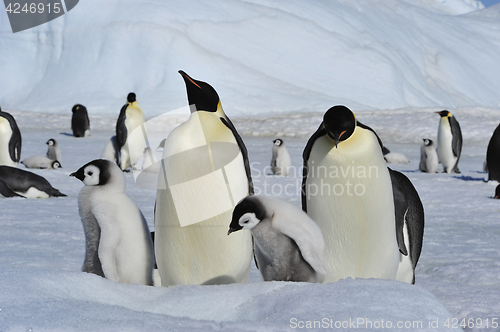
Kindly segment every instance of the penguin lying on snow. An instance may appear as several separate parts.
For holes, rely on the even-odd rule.
[[[0,166],[0,180],[4,182],[6,186],[14,192],[27,198],[37,198],[60,197],[67,196],[58,190],[52,187],[46,179],[34,173],[16,168],[7,166]]]
[[[16,122],[14,118],[10,113],[4,112],[0,109],[0,165],[4,165],[8,166],[17,167],[20,160],[22,143],[21,134]]]
[[[437,152],[439,159],[443,166],[443,172],[448,173],[454,172],[456,173],[460,173],[458,166],[462,148],[462,135],[459,123],[449,111],[443,110],[444,111],[437,112],[441,117],[438,129],[438,133]]]
[[[98,159],[88,163],[70,175],[75,177],[82,181],[85,185],[80,192],[78,200],[79,206],[79,211],[86,237],[86,252],[82,271],[96,274],[117,282],[153,285],[152,272],[154,264],[153,247],[149,230],[145,219],[141,212],[135,204],[125,193],[126,182],[123,173],[117,165],[108,160]]]
[[[432,173],[436,173],[438,169],[438,165],[439,163],[435,145],[433,141],[429,139],[423,139],[423,143],[421,147],[421,158],[419,166],[419,170],[423,172]]]
[[[28,168],[35,169],[56,169],[63,168],[58,160],[52,160],[44,156],[32,156],[27,158],[20,162],[23,164]]]
[[[0,197],[5,197],[3,198],[12,197],[18,197],[27,198],[25,197],[20,195],[15,192],[10,188],[8,187],[4,181],[0,180]]]
[[[322,282],[326,273],[323,263],[323,256],[324,242],[319,227],[303,211],[288,203],[274,198],[259,196],[248,196],[239,202],[233,211],[232,220],[229,228],[228,235],[242,229],[249,229],[253,236],[255,257],[260,273],[265,281],[273,281]]]
[[[73,137],[86,137],[90,136],[90,124],[87,110],[85,106],[79,104],[75,104],[72,109],[72,115],[71,126],[73,133]]]
[[[61,151],[57,142],[55,139],[49,139],[46,143],[48,146],[46,157],[51,160],[56,160],[60,162],[62,161]]]
[[[272,154],[271,169],[273,174],[277,175],[288,176],[291,166],[291,161],[290,156],[286,148],[285,144],[283,140],[278,138],[273,141]]]

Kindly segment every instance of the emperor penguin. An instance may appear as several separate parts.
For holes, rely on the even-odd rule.
[[[86,252],[82,271],[96,274],[116,282],[153,285],[152,273],[154,262],[152,241],[146,220],[137,206],[125,193],[126,183],[124,174],[116,164],[108,160],[98,159],[86,164],[70,175],[75,177],[83,182],[85,186],[81,189],[78,199],[79,212],[86,236]]]
[[[131,166],[133,169],[137,169],[137,164],[143,155],[143,152],[146,146],[146,141],[141,130],[133,130],[143,125],[145,121],[144,114],[136,98],[136,93],[129,93],[127,97],[127,103],[122,108],[119,115],[116,126],[116,138],[120,155],[119,167],[124,170]]]
[[[212,284],[245,283],[250,271],[253,250],[250,232],[240,232],[228,238],[227,228],[231,221],[233,208],[243,198],[254,193],[247,151],[242,139],[229,119],[224,112],[218,95],[214,88],[208,83],[193,79],[183,71],[179,71],[186,85],[187,94],[192,113],[189,119],[174,129],[169,135],[165,143],[158,180],[155,214],[155,253],[162,285],[166,286],[178,284]]]
[[[327,272],[324,282],[331,282],[346,278],[369,278],[396,279],[399,263],[399,254],[396,231],[395,211],[391,178],[382,153],[382,144],[373,130],[357,121],[353,112],[345,106],[338,105],[331,108],[324,114],[323,121],[316,132],[310,138],[303,152],[304,161],[302,191],[302,208],[317,224],[322,232],[325,242],[324,264]]]
[[[437,152],[439,159],[443,166],[443,171],[447,173],[455,172],[456,173],[460,173],[458,166],[459,161],[462,148],[462,135],[459,123],[449,111],[444,110],[436,113],[441,116],[438,131]]]
[[[291,165],[291,161],[290,156],[283,140],[279,138],[273,141],[272,153],[271,168],[274,175],[288,176],[290,171]]]
[[[250,230],[254,240],[254,248],[256,263],[264,281],[322,282],[326,273],[323,262],[324,241],[320,229],[313,220],[309,218],[307,214],[291,204],[274,198],[256,195],[246,197],[240,201],[233,211],[231,223],[229,227],[228,235],[242,229]]]
[[[46,155],[47,158],[51,160],[56,160],[60,162],[61,162],[62,158],[60,149],[58,144],[56,140],[51,138],[45,143],[48,145],[48,149]]]
[[[90,136],[90,123],[87,110],[85,106],[79,104],[75,104],[72,109],[72,115],[71,126],[74,137],[86,137]]]
[[[439,161],[434,142],[430,139],[425,138],[421,147],[421,157],[419,166],[419,170],[423,172],[430,173],[437,173]]]
[[[15,192],[9,187],[7,185],[4,181],[0,180],[0,197],[4,198],[11,197],[20,197],[25,198],[24,196],[20,195]]]
[[[7,166],[0,166],[0,179],[6,186],[19,195],[28,198],[38,198],[61,197],[67,196],[58,190],[51,186],[51,184],[43,177],[28,171],[13,167]]]
[[[500,124],[494,131],[490,140],[488,144],[485,164],[488,175],[488,181],[493,180],[500,182]]]
[[[495,196],[492,198],[496,199],[500,199],[500,184],[496,187],[495,192]]]
[[[22,142],[21,134],[14,117],[10,114],[1,110],[0,107],[0,165],[16,167],[20,161]]]
[[[28,168],[37,169],[56,169],[63,168],[58,160],[52,160],[44,156],[32,156],[27,158],[20,162],[23,164]]]
[[[399,263],[397,273],[395,280],[401,281],[412,284],[415,284],[415,269],[422,249],[424,229],[424,208],[417,191],[409,179],[401,173],[388,168],[391,178],[395,211],[396,234],[399,251]]]

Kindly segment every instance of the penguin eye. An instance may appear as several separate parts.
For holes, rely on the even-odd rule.
[[[93,174],[92,170],[91,172],[90,170],[87,174],[88,176],[92,176]]]
[[[248,224],[249,220],[250,219],[247,219],[243,221],[244,224]]]

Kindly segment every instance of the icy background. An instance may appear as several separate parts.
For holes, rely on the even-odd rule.
[[[485,9],[476,1],[391,0],[309,1],[187,1],[180,3],[83,0],[68,14],[45,25],[12,35],[6,14],[0,10],[0,106],[16,118],[23,136],[22,158],[45,154],[47,139],[56,138],[61,146],[63,170],[36,171],[69,197],[65,198],[29,200],[18,198],[0,199],[0,331],[166,331],[218,330],[239,331],[291,330],[296,323],[318,322],[331,324],[358,322],[357,331],[368,327],[362,322],[410,324],[413,330],[438,331],[465,321],[475,330],[499,330],[491,327],[500,320],[500,234],[498,201],[492,200],[495,185],[484,183],[482,169],[488,140],[500,120],[500,4]],[[424,244],[416,274],[416,286],[385,280],[347,280],[325,285],[299,283],[263,282],[254,266],[247,285],[152,287],[118,284],[80,271],[84,253],[84,235],[77,209],[77,195],[83,184],[68,175],[99,155],[113,132],[118,113],[129,91],[135,91],[148,120],[167,111],[166,117],[152,121],[151,145],[154,149],[173,127],[188,118],[186,95],[179,69],[214,86],[247,146],[257,193],[278,196],[300,206],[300,175],[280,179],[266,174],[273,138],[284,137],[296,169],[302,165],[301,154],[307,140],[320,123],[323,112],[335,104],[344,104],[353,110],[359,120],[377,130],[387,147],[410,158],[409,165],[389,165],[409,176],[419,193],[426,212]],[[464,145],[460,164],[461,174],[425,174],[418,172],[421,138],[436,139],[439,116],[432,112],[450,109],[463,127]],[[137,186],[131,173],[127,173],[127,193],[140,207],[153,231],[154,191]],[[83,103],[90,112],[92,136],[83,140],[70,137],[71,106]],[[288,183],[297,191],[282,191]]]

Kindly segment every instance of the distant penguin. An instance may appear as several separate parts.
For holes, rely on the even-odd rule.
[[[15,192],[9,187],[7,185],[4,181],[0,180],[0,197],[4,198],[13,197],[20,197],[25,198],[25,197],[20,195]]]
[[[85,106],[79,104],[75,104],[72,109],[72,115],[71,126],[73,133],[73,137],[86,137],[90,136],[90,123],[87,110]]]
[[[122,170],[132,167],[133,169],[137,169],[137,164],[143,155],[144,148],[146,147],[146,141],[143,135],[142,131],[135,131],[133,130],[144,124],[145,120],[144,114],[136,98],[135,93],[129,93],[127,97],[127,103],[122,108],[119,115],[116,126],[116,138],[118,146],[120,152],[119,156],[120,158],[119,165]]]
[[[88,163],[70,175],[76,177],[86,185],[81,189],[78,200],[79,210],[86,237],[86,253],[82,271],[97,274],[116,282],[153,285],[152,274],[154,262],[152,241],[146,220],[136,205],[125,193],[126,182],[123,173],[117,165],[108,160],[98,159]]]
[[[155,247],[156,259],[163,286],[179,284],[212,284],[245,283],[249,275],[253,253],[251,236],[249,232],[241,232],[228,237],[227,228],[231,221],[232,211],[235,205],[243,198],[254,193],[247,150],[240,136],[231,122],[224,112],[218,95],[214,88],[207,83],[193,79],[183,71],[179,71],[184,80],[192,113],[189,119],[174,129],[167,138],[162,157],[162,166],[159,173],[155,213]]]
[[[20,160],[21,152],[22,140],[20,131],[14,118],[10,113],[4,112],[0,108],[0,165],[11,166],[16,168]]]
[[[271,197],[255,196],[248,196],[239,202],[233,211],[232,220],[229,228],[228,235],[242,229],[250,230],[254,241],[254,251],[257,264],[264,281],[322,282],[326,273],[323,263],[323,256],[324,242],[320,230],[314,221],[305,213],[293,205]]]
[[[62,161],[61,151],[57,142],[55,139],[49,139],[46,143],[48,146],[48,148],[46,156],[48,158],[51,160],[56,160],[60,162]]]
[[[334,106],[327,111],[319,128],[309,140],[303,152],[304,172],[302,187],[302,208],[317,224],[321,230],[325,241],[325,249],[324,264],[327,271],[325,282],[331,282],[350,277],[355,278],[371,278],[396,279],[399,263],[399,254],[397,240],[394,201],[391,178],[382,153],[382,144],[373,130],[357,121],[352,111],[344,106]]]
[[[500,124],[494,131],[490,140],[487,148],[486,161],[486,167],[488,174],[488,181],[493,180],[500,182]]]
[[[63,168],[58,160],[52,160],[44,156],[32,156],[27,158],[20,162],[23,164],[28,168],[35,169],[56,169]]]
[[[58,190],[52,187],[46,179],[34,173],[13,167],[5,166],[0,166],[0,180],[4,182],[6,186],[16,193],[27,198],[37,198],[60,197],[67,196]]]
[[[120,156],[120,152],[117,141],[116,136],[112,136],[109,141],[108,141],[101,154],[101,159],[106,159],[111,161],[117,164],[118,165],[119,164]]]
[[[277,175],[288,176],[290,171],[291,165],[291,161],[290,156],[283,140],[278,138],[273,141],[272,154],[271,169],[273,174]]]
[[[420,171],[428,173],[437,173],[439,161],[434,142],[430,139],[423,139],[423,143],[421,147],[421,156],[419,168]]]
[[[438,129],[437,154],[443,166],[443,171],[447,173],[455,172],[456,173],[460,173],[458,166],[459,161],[462,148],[462,135],[459,123],[449,111],[443,110],[444,111],[437,112],[441,117]]]
[[[395,280],[406,282],[411,284],[415,284],[415,269],[422,249],[424,228],[424,208],[417,192],[410,180],[403,174],[389,168],[393,191],[396,227],[396,236],[400,254],[400,260],[397,273]]]

